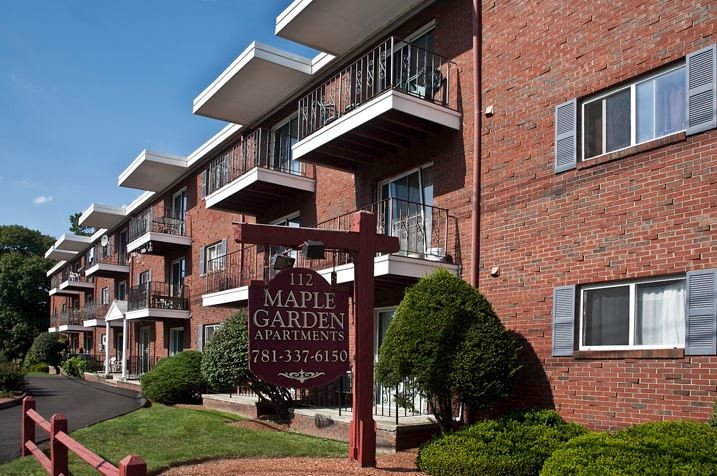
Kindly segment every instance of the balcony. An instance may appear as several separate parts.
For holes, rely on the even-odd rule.
[[[105,247],[100,244],[96,245],[88,251],[86,261],[85,276],[90,277],[99,277],[115,279],[122,279],[127,277],[130,270],[127,264],[127,254],[126,249],[121,249],[117,250],[113,243],[108,243]]]
[[[59,325],[57,328],[57,332],[82,332],[86,331],[82,321],[84,314],[82,310],[78,309],[68,309],[60,313]]]
[[[51,276],[50,281],[50,285],[49,296],[78,296],[82,293],[76,290],[60,289],[60,286],[63,282],[63,277],[61,272],[55,274]]]
[[[183,213],[166,209],[161,205],[150,207],[131,219],[129,226],[129,243],[127,247],[127,252],[137,251],[141,253],[156,255],[164,255],[178,248],[191,246],[191,238]]]
[[[82,323],[84,327],[89,328],[100,327],[104,328],[107,322],[105,319],[111,306],[110,304],[95,304],[86,307],[82,312]],[[122,327],[122,322],[113,322],[110,324],[114,327]]]
[[[62,296],[76,296],[82,293],[93,292],[95,286],[93,282],[83,275],[81,268],[75,267],[73,268],[64,268],[60,274],[52,275],[51,282],[51,288],[49,294],[51,296],[55,295]]]
[[[125,207],[115,207],[93,203],[82,213],[78,221],[79,225],[91,226],[100,229],[111,229],[118,225],[125,217]]]
[[[435,53],[391,36],[373,48],[299,100],[299,142],[292,146],[293,159],[353,172],[359,167],[377,162],[382,158],[425,140],[427,136],[439,135],[448,130],[460,130],[462,116],[457,110],[457,99],[454,89],[457,67],[453,62]]]
[[[130,289],[128,294],[126,320],[179,319],[190,319],[190,314],[188,307],[188,294],[185,287],[177,284],[152,281],[137,286]]]
[[[134,160],[120,175],[118,179],[118,186],[157,192],[163,190],[176,180],[180,175],[186,171],[186,158],[167,154],[161,154],[144,149]]]
[[[457,274],[459,258],[455,255],[457,248],[457,228],[455,220],[446,209],[395,199],[387,199],[362,208],[377,215],[377,233],[399,237],[400,249],[398,253],[377,255],[374,260],[375,287],[384,288],[404,288],[439,267],[445,268]],[[271,276],[270,262],[272,253],[263,246],[246,245],[242,250],[208,261],[204,293],[202,297],[203,306],[235,307],[248,300],[248,285],[253,280],[261,280]],[[336,283],[351,285],[354,280],[354,266],[348,253],[328,253],[324,260],[305,260],[298,254],[295,266],[314,269],[330,282],[332,272],[336,272]],[[353,212],[330,219],[315,226],[320,229],[351,230]]]
[[[277,17],[275,31],[276,35],[321,51],[341,56],[356,47],[398,19],[420,9],[425,0],[371,0],[351,1],[319,0],[295,0]]]
[[[315,192],[315,181],[312,167],[291,160],[291,152],[288,143],[275,152],[274,157],[270,156],[269,145],[270,132],[265,129],[258,129],[242,137],[211,163],[207,171],[207,195],[205,199],[207,208],[257,215],[271,203],[281,200],[293,200],[303,194]]]

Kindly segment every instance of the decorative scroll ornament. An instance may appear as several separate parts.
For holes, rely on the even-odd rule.
[[[278,375],[287,378],[291,379],[296,380],[303,384],[304,382],[314,378],[319,377],[325,374],[324,372],[305,372],[303,369],[297,372],[286,372],[278,373]]]

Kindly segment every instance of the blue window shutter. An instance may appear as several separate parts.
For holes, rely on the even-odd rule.
[[[554,123],[555,135],[554,153],[555,157],[555,172],[558,173],[576,168],[577,156],[577,136],[576,132],[577,122],[577,102],[575,98],[571,100],[555,107],[555,119]]]
[[[569,286],[562,286],[554,288],[553,297],[552,356],[572,356],[574,344],[575,295],[576,289],[574,285]]]
[[[717,355],[717,268],[705,270],[688,272],[686,277],[687,283],[687,299],[685,355]]]
[[[205,274],[206,267],[205,260],[205,247],[200,247],[199,254],[199,266],[200,276],[204,276]]]
[[[716,89],[717,67],[717,45],[712,45],[708,47],[687,55],[686,59],[687,69],[687,135],[694,134],[717,127],[717,93]]]
[[[198,351],[202,352],[203,350],[203,325],[199,324],[198,327],[197,347]]]
[[[201,198],[205,198],[207,194],[207,170],[204,170],[201,174]]]

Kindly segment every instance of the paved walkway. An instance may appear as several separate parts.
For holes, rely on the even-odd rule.
[[[68,378],[61,376],[51,375],[47,377],[28,377],[28,393],[37,400],[36,410],[48,420],[53,413],[61,413],[67,416],[70,431],[101,421],[121,415],[139,408],[143,405],[144,401],[136,392]],[[19,456],[20,440],[21,406],[0,410],[0,464]],[[36,432],[38,441],[48,437],[39,427]]]

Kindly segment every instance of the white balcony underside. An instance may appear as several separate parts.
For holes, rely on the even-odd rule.
[[[73,251],[58,249],[53,246],[52,248],[48,249],[44,256],[46,259],[57,260],[69,261],[75,258],[79,254],[75,251]]]
[[[83,325],[85,328],[106,327],[107,320],[102,319],[92,319],[83,321]],[[122,322],[110,322],[111,327],[122,327]]]
[[[186,171],[187,162],[186,158],[172,155],[156,153],[144,150],[139,155],[119,177],[118,182],[119,186],[157,192],[163,190],[176,180],[180,175]]]
[[[433,272],[438,268],[444,268],[453,273],[457,272],[457,265],[398,255],[383,255],[374,258],[374,277],[395,276],[418,279]],[[246,302],[248,298],[248,286],[243,286],[238,288],[202,295],[202,305],[206,307],[228,305],[233,303]],[[354,265],[351,263],[335,267],[337,278],[337,284],[346,284],[354,281]],[[331,282],[331,274],[334,269],[329,268],[317,271],[327,282]]]
[[[310,78],[312,71],[312,60],[256,42],[252,42],[223,73],[194,99],[193,112],[196,114],[238,124],[251,124],[275,104],[284,99]]]
[[[118,274],[129,274],[129,266],[111,264],[103,263],[98,263],[90,267],[85,270],[85,276],[89,277],[96,273],[100,272]]]
[[[78,325],[62,325],[57,328],[58,333],[59,332],[90,332],[84,326]]]
[[[78,296],[82,293],[80,291],[70,290],[62,290],[59,288],[52,288],[48,293],[49,296],[60,295],[68,296],[69,295]]]
[[[149,243],[151,241],[172,244],[182,246],[191,246],[191,237],[154,232],[148,232],[127,245],[127,251],[130,252],[138,250]]]
[[[365,41],[398,19],[418,10],[418,7],[431,2],[421,0],[295,0],[277,17],[275,31],[276,35],[321,51],[337,55],[342,55]]]
[[[93,203],[90,207],[83,212],[78,221],[80,225],[91,226],[97,228],[112,229],[122,221],[126,217],[124,207],[114,207]]]
[[[394,90],[387,90],[378,96],[320,129],[292,146],[292,152],[294,160],[300,160],[304,156],[368,122],[381,116],[389,111],[394,110],[459,131],[461,124],[461,117],[460,113],[415,96]]]
[[[59,287],[59,291],[63,291],[88,290],[94,290],[94,283],[87,282],[83,281],[63,281]],[[69,287],[75,288],[72,290],[68,290]]]
[[[57,327],[49,327],[48,330],[49,333],[56,333],[57,331]]]
[[[133,311],[128,311],[124,317],[128,320],[157,319],[182,319],[186,320],[190,319],[190,311],[186,310],[180,310],[158,309],[149,308]]]
[[[65,233],[58,238],[54,245],[54,248],[62,250],[78,252],[83,251],[90,245],[92,240],[90,236],[82,236],[69,233]]]
[[[280,187],[284,187],[294,189],[298,191],[315,193],[315,180],[310,178],[300,176],[260,167],[256,167],[251,170],[240,177],[205,197],[206,208],[210,208],[215,207],[231,197],[254,184],[261,182],[269,183]]]

